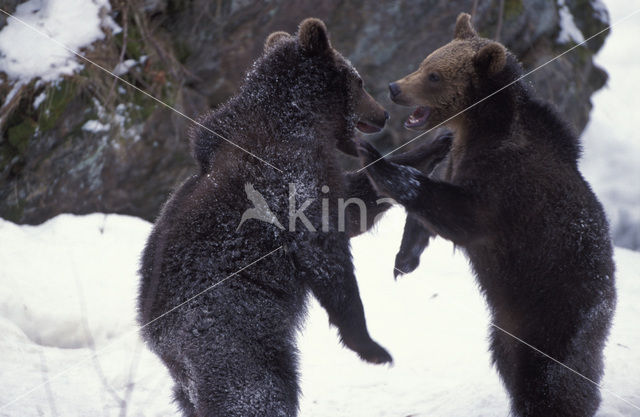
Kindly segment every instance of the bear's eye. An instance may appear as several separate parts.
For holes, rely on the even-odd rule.
[[[430,73],[428,76],[428,80],[432,82],[436,82],[440,81],[440,76],[436,73]]]

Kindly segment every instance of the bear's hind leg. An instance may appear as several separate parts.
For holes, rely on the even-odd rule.
[[[181,354],[189,377],[184,384],[195,409],[195,417],[293,417],[297,416],[299,391],[294,328],[290,327],[295,312],[278,304],[267,294],[260,298],[251,300],[250,308],[244,309],[237,302],[232,306],[221,303],[227,297],[234,297],[234,291],[218,293],[211,314],[223,318],[215,321],[207,330],[196,335],[188,332]],[[256,310],[253,305],[261,307]]]
[[[496,366],[511,397],[512,416],[517,417],[593,417],[601,401],[598,386],[560,364],[496,329],[492,338],[492,349]],[[565,356],[566,365],[593,381],[599,381],[602,370],[602,358],[599,353],[589,352],[588,348],[581,352],[574,352],[569,361]],[[545,352],[556,359],[560,357],[557,352],[550,350]],[[545,351],[544,347],[540,350]]]
[[[225,369],[222,373],[220,368],[215,374],[206,372],[206,376],[201,377],[196,383],[197,397],[195,416],[202,417],[296,417],[298,412],[298,388],[297,377],[293,369],[278,369],[271,366],[261,366],[257,357],[246,357],[247,364],[255,360],[250,368],[237,367]],[[238,358],[226,358],[227,362],[236,362]]]
[[[191,402],[187,394],[184,390],[183,387],[178,384],[174,385],[174,399],[177,404],[182,412],[184,417],[198,417],[196,410],[194,406]]]

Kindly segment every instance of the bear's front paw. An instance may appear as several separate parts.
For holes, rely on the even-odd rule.
[[[382,155],[378,152],[376,148],[367,141],[359,140],[357,144],[358,152],[362,165],[365,168],[369,165],[375,162],[382,162]]]
[[[370,143],[363,141],[358,141],[358,155],[359,153],[361,163],[368,177],[371,179],[372,183],[380,192],[385,193],[384,184],[379,183],[387,179],[393,175],[395,165],[388,162],[382,156]]]
[[[443,157],[450,151],[453,141],[453,135],[451,132],[447,132],[441,135],[440,135],[434,139],[430,144],[435,153]]]
[[[375,364],[392,363],[393,361],[391,356],[387,351],[368,336],[368,334],[362,334],[358,337],[350,336],[341,331],[341,338],[345,346],[357,353],[362,360]]]
[[[362,360],[374,364],[383,364],[387,363],[392,364],[393,360],[390,354],[382,347],[374,341],[370,339],[370,341],[357,349],[356,352]]]
[[[394,271],[394,277],[396,280],[399,276],[413,272],[418,266],[420,261],[420,255],[416,256],[415,254],[410,251],[407,252],[403,251],[399,251],[396,256],[395,260]]]

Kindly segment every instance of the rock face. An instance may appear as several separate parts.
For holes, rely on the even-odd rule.
[[[360,71],[370,92],[386,106],[392,116],[389,127],[373,139],[380,147],[390,149],[416,136],[402,128],[402,121],[411,110],[393,105],[388,99],[387,84],[413,70],[428,53],[451,39],[456,16],[463,11],[471,11],[473,1],[416,0],[400,1],[275,0],[268,2],[191,0],[144,0],[112,3],[114,20],[125,30],[85,52],[108,69],[127,59],[133,65],[123,77],[191,117],[225,100],[235,91],[251,61],[261,53],[265,37],[274,30],[294,32],[299,21],[312,15],[326,21],[334,46],[345,54]],[[97,211],[130,214],[153,220],[170,191],[193,171],[186,135],[189,121],[138,92],[113,81],[109,75],[87,65],[82,72],[49,85],[35,82],[26,85],[10,100],[5,99],[12,86],[6,81],[0,84],[0,216],[21,223],[39,223],[61,212],[84,213]],[[585,127],[591,107],[590,95],[606,83],[606,73],[594,65],[591,57],[602,45],[604,34],[536,71],[528,77],[541,97],[553,101],[579,132]],[[520,57],[528,70],[538,67],[575,44],[572,40],[559,42],[561,16],[557,0],[504,0],[503,17],[499,39]],[[588,0],[565,1],[585,39],[608,25],[606,13]],[[500,0],[478,2],[474,23],[483,36],[495,38],[500,16]],[[34,109],[35,97],[46,98]],[[15,9],[15,0],[8,9]]]

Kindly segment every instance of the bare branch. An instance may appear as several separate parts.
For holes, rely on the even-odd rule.
[[[128,379],[125,391],[123,402],[121,408],[119,417],[126,417],[127,413],[128,404],[130,403],[133,392],[135,387],[135,383],[134,381],[137,368],[141,351],[141,345],[140,340],[138,337],[132,360],[130,365]]]
[[[478,0],[473,0],[472,8],[471,11],[470,16],[471,14],[471,22],[473,23],[477,12]]]
[[[121,1],[119,5],[120,10],[122,10],[122,19],[123,29],[122,45],[118,61],[118,65],[122,64],[125,56],[128,39],[128,15],[129,7],[125,1]],[[114,78],[106,100],[105,104],[110,107],[112,97],[118,80]]]
[[[39,351],[40,360],[41,366],[41,373],[43,378],[43,382],[45,382],[44,388],[46,393],[52,416],[57,417],[58,415],[57,409],[52,391],[51,386],[48,382],[48,369],[44,349],[45,348],[41,347]],[[42,346],[42,343],[38,340],[38,345]]]
[[[498,23],[497,24],[495,36],[495,40],[499,42],[500,41],[500,37],[503,24],[503,20],[504,10],[505,1],[504,0],[500,0],[499,9]]]
[[[109,393],[120,407],[122,407],[124,401],[109,383],[99,360],[98,357],[94,339],[89,326],[87,317],[88,317],[84,293],[80,280],[76,271],[75,264],[71,255],[72,266],[77,290],[81,313],[81,317],[82,325],[86,342],[92,352],[91,358],[97,375],[107,393]]]

